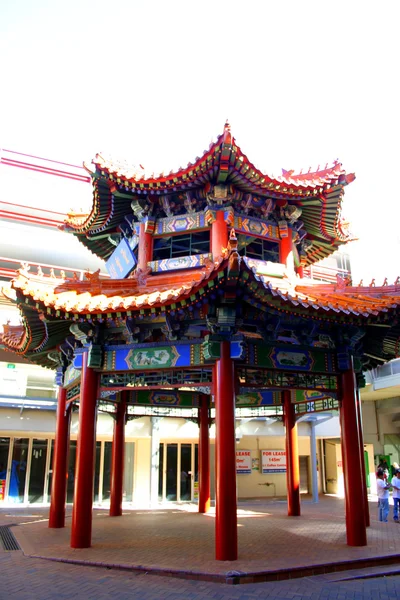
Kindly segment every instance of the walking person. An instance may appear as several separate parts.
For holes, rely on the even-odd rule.
[[[395,522],[399,523],[399,516],[400,494],[400,468],[397,468],[395,473],[392,479],[391,483],[393,490],[393,500],[394,504],[393,513],[393,518]]]
[[[389,508],[389,490],[392,486],[390,484],[386,484],[384,470],[380,467],[377,472],[377,478],[376,482],[377,486],[378,504],[378,509],[379,521],[384,522],[388,522]]]

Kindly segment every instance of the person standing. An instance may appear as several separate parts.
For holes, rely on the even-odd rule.
[[[376,481],[377,485],[378,505],[378,509],[379,521],[384,522],[388,522],[389,508],[389,490],[392,486],[390,484],[386,484],[384,470],[380,467],[377,472],[377,479]]]
[[[391,483],[393,490],[393,500],[394,504],[393,513],[393,518],[395,522],[399,523],[399,516],[400,494],[400,468],[397,468],[395,473],[392,479]]]

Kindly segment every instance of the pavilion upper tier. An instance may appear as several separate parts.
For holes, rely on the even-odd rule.
[[[212,206],[233,207],[234,213],[278,224],[283,219],[293,227],[295,248],[302,266],[310,265],[324,258],[352,239],[347,223],[341,217],[341,207],[345,187],[355,179],[354,174],[347,174],[338,161],[320,170],[296,173],[282,170],[282,175],[275,177],[262,172],[254,166],[236,143],[227,123],[223,132],[202,156],[175,172],[157,174],[150,173],[140,166],[130,166],[126,163],[105,158],[97,153],[90,170],[93,183],[93,204],[89,214],[70,213],[62,229],[74,234],[81,242],[102,259],[108,259],[122,235],[133,234],[134,224],[150,218],[155,219],[198,213]]]

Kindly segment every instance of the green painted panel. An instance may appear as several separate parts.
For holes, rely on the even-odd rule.
[[[137,391],[135,403],[139,405],[148,405],[171,406],[189,407],[198,406],[199,402],[199,396],[197,393],[185,392],[179,392],[175,390],[155,390],[150,392],[144,391]]]
[[[263,367],[271,369],[290,370],[301,372],[333,373],[336,371],[334,367],[335,363],[333,353],[325,352],[314,349],[311,350],[299,348],[292,346],[270,346],[258,343],[253,345],[249,345],[248,362],[254,366]]]

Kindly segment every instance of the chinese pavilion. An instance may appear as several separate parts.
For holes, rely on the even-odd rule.
[[[284,171],[276,178],[260,172],[238,147],[227,123],[221,136],[194,163],[173,173],[158,175],[97,155],[90,170],[93,187],[93,204],[89,214],[70,214],[63,228],[106,262],[110,278],[87,272],[85,280],[45,277],[22,268],[12,285],[23,320],[23,329],[8,328],[2,339],[9,349],[57,372],[59,391],[49,527],[64,527],[69,426],[72,405],[79,408],[79,428],[71,539],[71,547],[79,548],[91,546],[92,501],[96,407],[101,407],[115,416],[110,516],[121,516],[124,433],[125,419],[143,415],[172,414],[176,408],[187,407],[191,418],[199,419],[199,512],[206,512],[210,505],[209,458],[209,423],[216,417],[216,559],[235,560],[237,555],[235,416],[246,409],[255,417],[272,408],[283,417],[286,431],[288,515],[300,516],[299,471],[296,418],[304,411],[306,394],[312,393],[340,411],[345,486],[347,543],[356,546],[366,545],[369,519],[365,481],[359,388],[363,381],[362,371],[399,356],[400,329],[399,320],[400,284],[353,286],[349,278],[338,276],[336,284],[326,284],[303,278],[303,268],[327,256],[352,238],[340,214],[345,187],[355,179],[339,163],[309,172]]]

